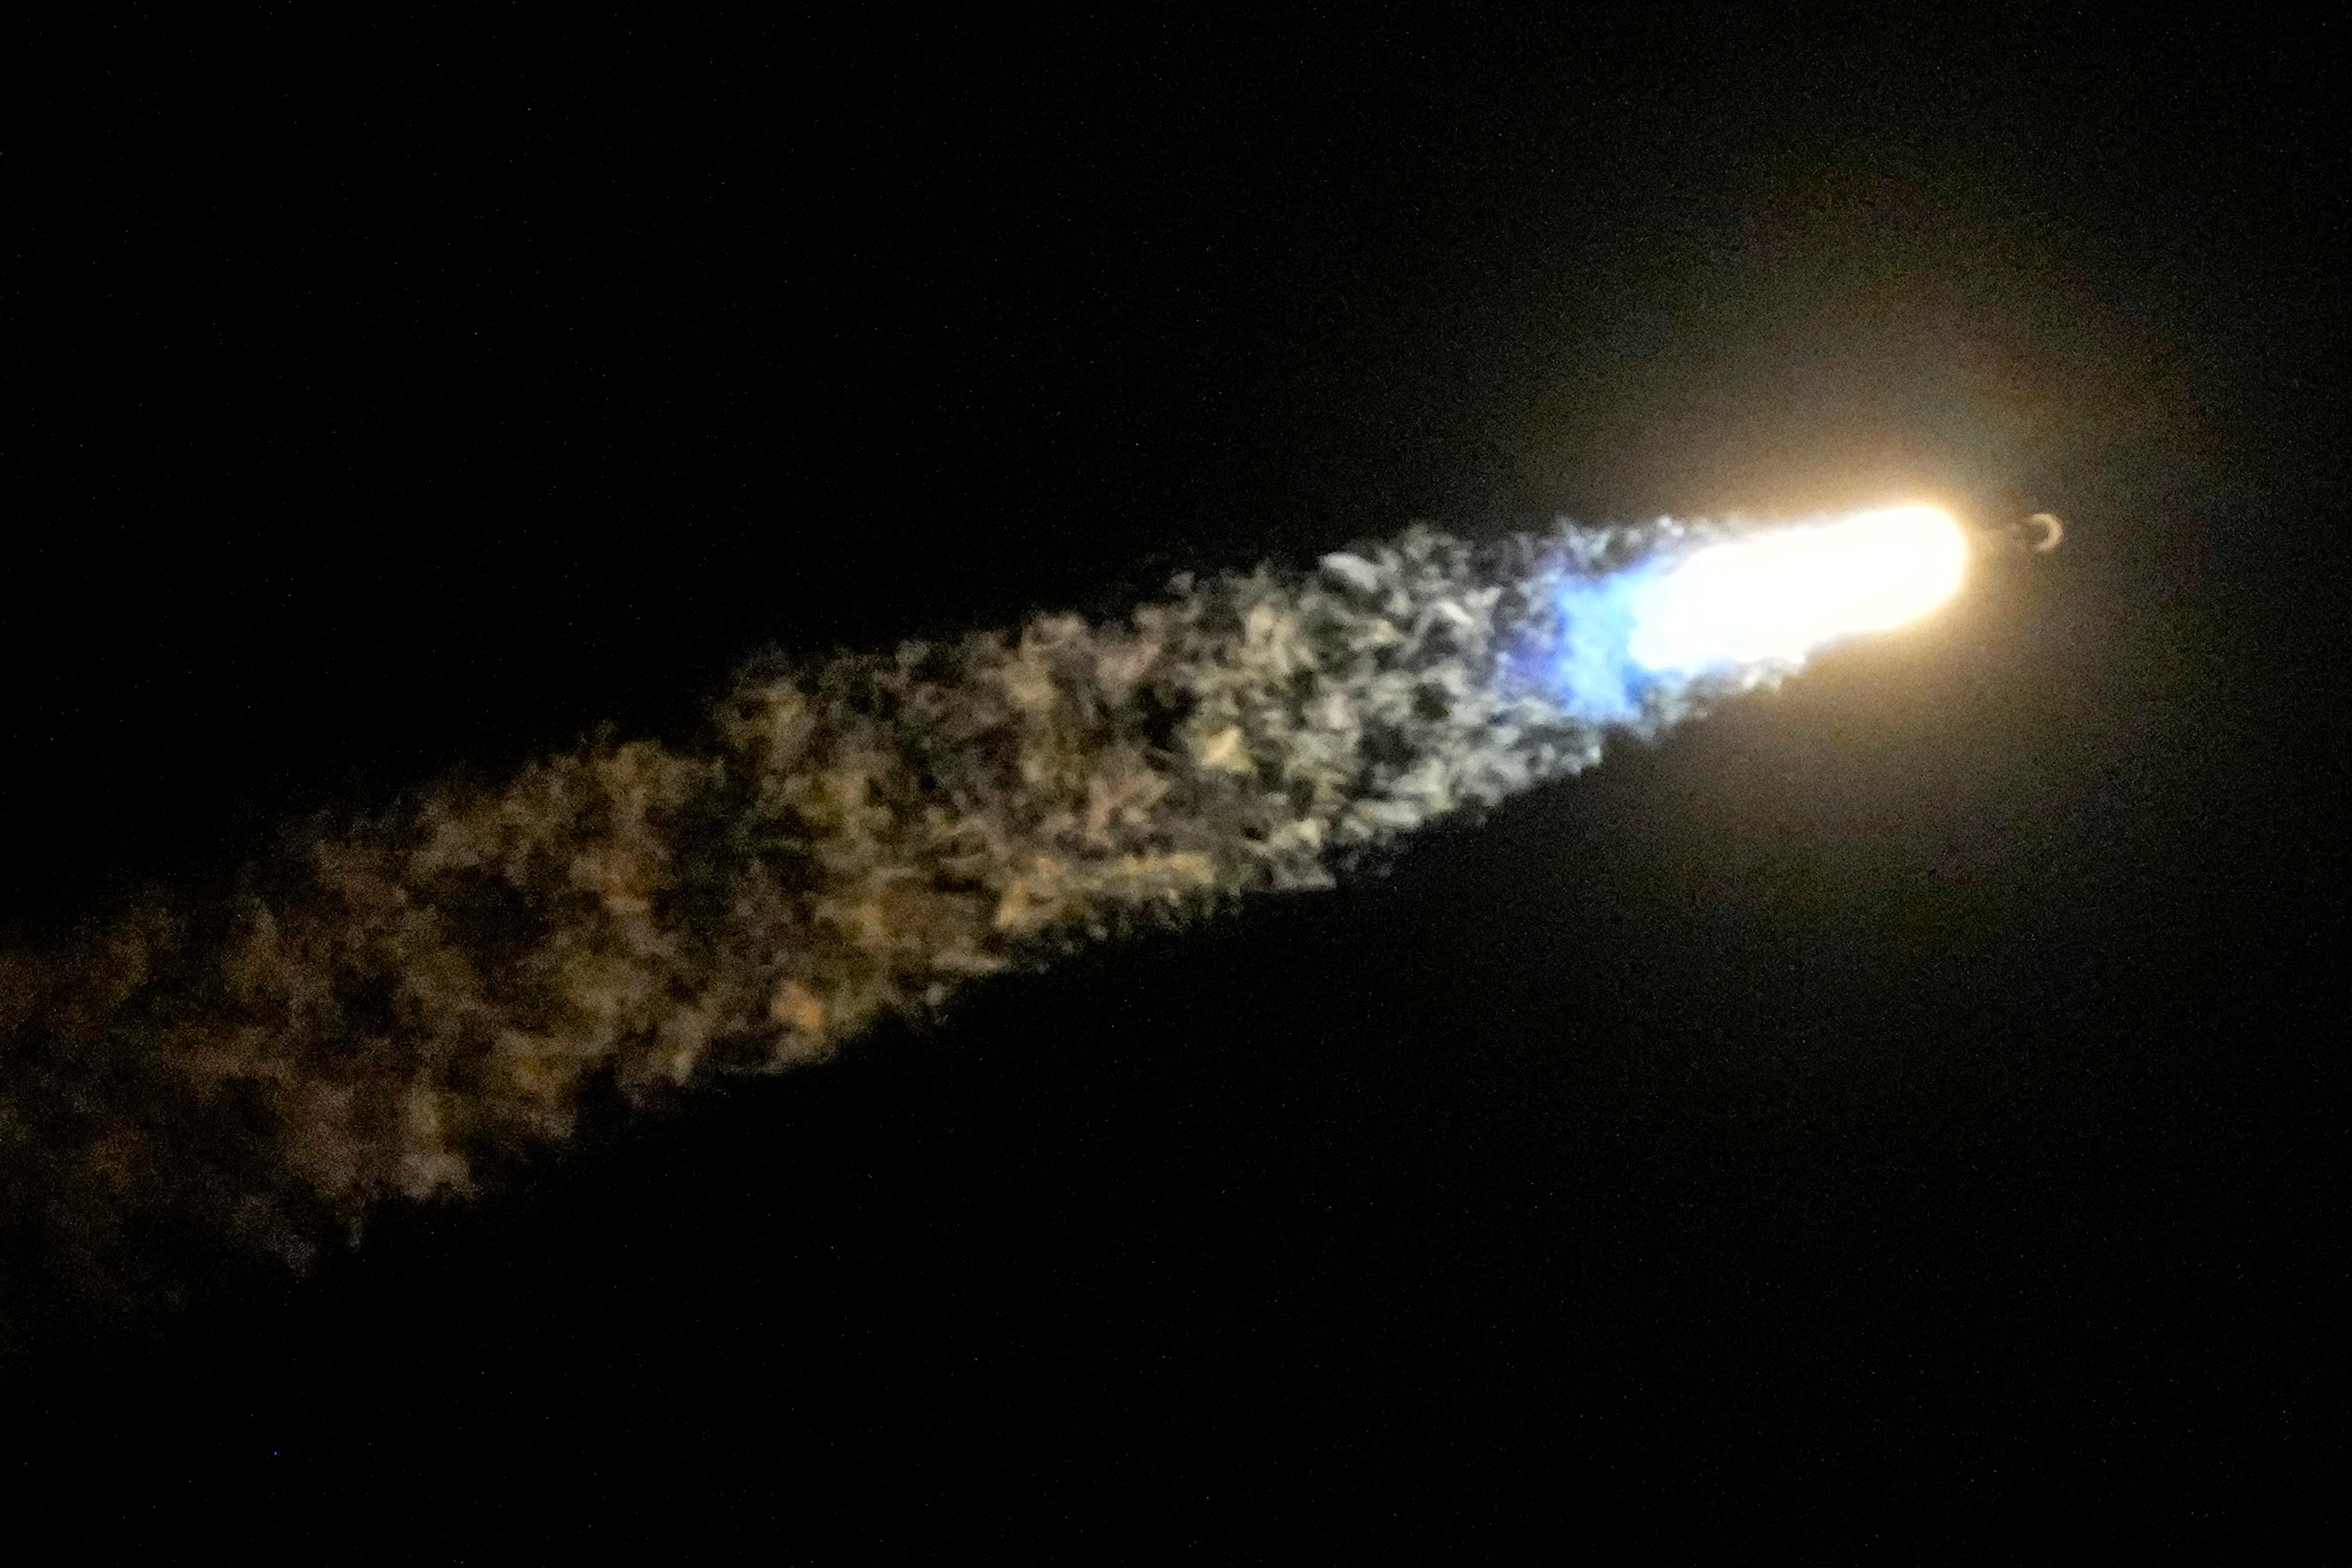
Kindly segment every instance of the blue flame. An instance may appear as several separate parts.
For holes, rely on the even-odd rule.
[[[1630,651],[1645,598],[1653,593],[1670,563],[1654,556],[1602,575],[1568,575],[1558,580],[1554,592],[1556,622],[1544,640],[1524,647],[1516,662],[1522,672],[1570,714],[1594,723],[1630,722],[1641,714],[1644,695],[1661,677],[1636,661]]]
[[[1570,715],[1595,724],[1638,721],[1656,689],[1727,677],[1751,682],[1799,667],[1811,652],[1862,633],[1892,629],[1934,609],[1958,589],[1969,551],[1966,538],[1949,514],[1933,506],[1908,503],[1730,537],[1696,538],[1661,519],[1671,543],[1612,572],[1593,572],[1595,551],[1566,550],[1552,587],[1552,616],[1514,656],[1513,666]]]

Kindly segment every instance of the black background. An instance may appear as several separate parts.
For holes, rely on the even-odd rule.
[[[2226,11],[2109,26],[2064,13],[1974,12],[1966,34],[1893,12],[1764,25],[1740,7],[1481,24],[1383,10],[1218,27],[1178,9],[989,24],[466,6],[329,23],[246,6],[195,23],[135,14],[27,52],[41,111],[6,157],[22,201],[7,563],[5,919],[37,933],[152,879],[217,877],[292,812],[388,795],[457,763],[509,768],[597,724],[681,736],[737,660],[1130,603],[1176,570],[1291,562],[1427,517],[1479,536],[1549,519],[1807,510],[1920,494],[1990,521],[2049,507],[2071,526],[2055,558],[1991,563],[1937,621],[1825,658],[1799,683],[1416,845],[1387,877],[980,988],[941,1030],[883,1030],[834,1064],[596,1131],[521,1187],[459,1210],[395,1215],[311,1281],[230,1275],[176,1314],[93,1333],[7,1375],[11,1517],[71,1521],[85,1540],[274,1541],[324,1555],[499,1561],[718,1537],[817,1558],[1059,1548],[1087,1557],[1478,1556],[1834,1533],[1892,1546],[2030,1528],[2241,1546],[2342,1517],[2342,1094],[2336,670],[2315,656],[2339,597],[2345,153],[2327,128],[2329,36]]]

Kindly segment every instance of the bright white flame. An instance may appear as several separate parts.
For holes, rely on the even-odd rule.
[[[1950,596],[1961,583],[1968,552],[1967,539],[1950,515],[1932,506],[1912,505],[1863,512],[1821,524],[1778,530],[1703,549],[1642,584],[1635,596],[1630,653],[1635,664],[1654,671],[1694,672],[1740,664],[1799,660],[1811,651],[1849,635],[1891,628],[1920,616]]]

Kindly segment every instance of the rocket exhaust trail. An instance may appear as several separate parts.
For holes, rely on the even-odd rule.
[[[299,829],[226,890],[136,906],[50,950],[0,953],[0,1267],[37,1266],[94,1283],[134,1278],[140,1229],[161,1216],[233,1235],[297,1263],[381,1200],[462,1194],[500,1154],[563,1135],[593,1084],[637,1097],[724,1072],[772,1070],[822,1058],[883,1015],[930,1013],[967,978],[1035,964],[1086,939],[1181,918],[1246,892],[1316,888],[1425,822],[1587,768],[1612,731],[1653,735],[1727,695],[1779,679],[1823,642],[1916,616],[1956,588],[1968,546],[1948,516],[1912,507],[1762,531],[1678,525],[1558,532],[1478,549],[1423,529],[1288,578],[1269,572],[1174,583],[1168,596],[1110,624],[1064,616],[882,655],[752,664],[713,708],[699,746],[597,742],[535,764],[501,787],[437,786],[383,817]]]

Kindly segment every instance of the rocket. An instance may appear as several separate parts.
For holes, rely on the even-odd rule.
[[[1977,531],[1979,542],[1987,549],[2005,553],[2044,555],[2056,552],[2064,538],[2064,528],[2062,520],[2049,511],[2036,511],[2022,519],[1987,525]]]

